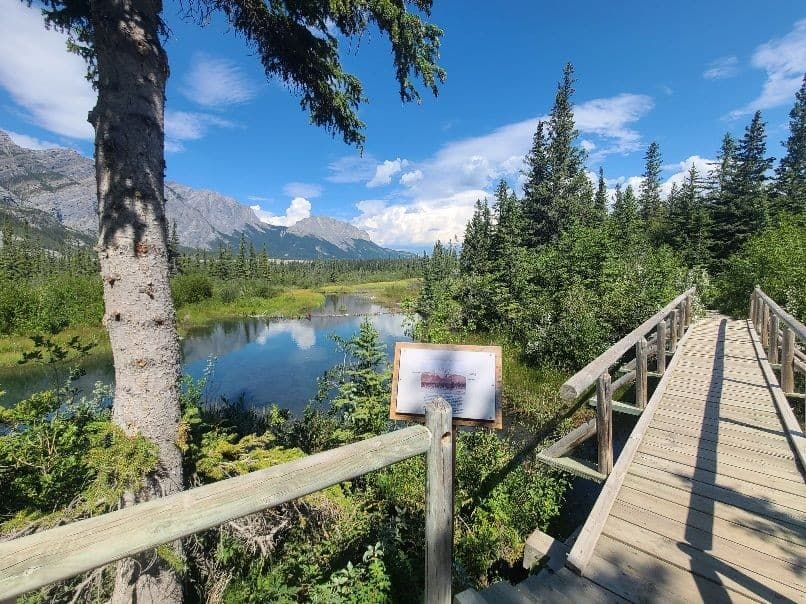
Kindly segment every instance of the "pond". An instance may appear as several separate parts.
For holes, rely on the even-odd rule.
[[[328,369],[343,361],[344,357],[333,340],[333,333],[346,339],[355,334],[364,318],[368,317],[379,332],[391,359],[395,341],[408,341],[405,315],[390,311],[366,298],[353,295],[333,295],[327,297],[323,306],[312,312],[310,318],[294,319],[271,319],[249,318],[222,320],[190,330],[182,340],[183,371],[197,379],[213,359],[213,372],[207,391],[208,401],[223,397],[233,400],[243,397],[248,406],[262,406],[272,403],[299,413],[316,392],[317,379]],[[34,392],[52,387],[52,379],[39,367],[25,366],[4,370],[0,375],[0,383],[7,393],[2,402],[10,404]],[[85,364],[86,375],[78,381],[78,386],[88,393],[95,382],[113,383],[114,379],[111,357],[95,356]]]

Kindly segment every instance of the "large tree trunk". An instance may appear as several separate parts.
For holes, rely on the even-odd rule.
[[[96,131],[95,150],[100,226],[98,251],[104,287],[105,317],[114,359],[116,385],[112,420],[131,436],[138,433],[157,445],[159,452],[158,466],[141,492],[127,495],[125,504],[169,494],[183,489],[182,458],[176,442],[180,413],[178,393],[179,347],[168,276],[167,231],[164,210],[164,103],[168,64],[159,37],[162,0],[95,0],[90,2],[98,75],[98,101],[89,118]],[[183,589],[177,575],[152,553],[119,562],[112,602],[181,602]]]

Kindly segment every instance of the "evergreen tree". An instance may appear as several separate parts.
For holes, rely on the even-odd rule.
[[[773,159],[766,157],[766,142],[765,123],[761,120],[761,111],[756,111],[739,144],[736,154],[736,169],[732,179],[729,183],[730,209],[729,223],[733,232],[729,252],[734,252],[751,236],[764,228],[767,218],[768,203],[766,182],[768,170],[772,167]]]
[[[603,168],[600,165],[598,177],[598,184],[594,202],[597,220],[603,220],[607,215],[607,190],[605,181]]]
[[[468,275],[474,274],[481,275],[486,274],[490,271],[491,248],[491,213],[487,201],[477,200],[473,216],[467,225],[460,258],[460,269],[463,274]]]
[[[619,183],[616,187],[613,211],[610,217],[610,222],[614,236],[623,241],[630,247],[636,244],[641,238],[642,227],[638,207],[638,203],[631,185],[628,185],[623,193]]]
[[[802,85],[796,95],[795,103],[790,113],[790,135],[785,143],[786,153],[781,160],[776,172],[776,187],[775,210],[780,211],[786,211],[794,214],[806,211],[806,74],[804,74]]]
[[[654,140],[649,146],[645,155],[645,168],[641,184],[638,202],[641,217],[644,222],[648,235],[653,242],[660,242],[663,238],[666,231],[666,208],[661,197],[661,177],[662,159],[659,144]]]
[[[526,182],[524,188],[526,198],[524,204],[530,245],[537,246],[556,240],[565,229],[575,222],[590,224],[595,220],[592,186],[584,171],[585,153],[583,149],[574,145],[578,134],[575,126],[572,105],[574,67],[570,63],[565,66],[562,80],[559,84],[548,124],[548,135],[543,136],[543,124],[539,123],[527,161]]]
[[[168,242],[167,250],[169,263],[169,271],[172,277],[173,276],[179,273],[180,248],[179,239],[177,231],[177,224],[175,220],[171,224],[171,230]]]
[[[494,207],[495,225],[492,237],[491,256],[495,271],[499,276],[499,280],[510,288],[513,282],[515,266],[513,260],[517,250],[522,244],[523,218],[520,203],[514,193],[509,191],[506,181],[501,180],[496,190]]]
[[[710,175],[707,206],[709,211],[711,224],[710,255],[712,259],[712,270],[718,270],[723,261],[727,258],[728,251],[732,244],[732,230],[731,226],[733,201],[730,186],[734,179],[736,168],[736,141],[730,133],[726,133],[723,137],[716,164]]]

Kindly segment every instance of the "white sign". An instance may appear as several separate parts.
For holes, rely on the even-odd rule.
[[[424,414],[425,404],[440,396],[452,406],[454,423],[462,425],[485,425],[501,428],[500,392],[501,388],[501,348],[491,346],[469,346],[404,343],[398,342],[395,349],[390,417],[394,419],[413,419]]]

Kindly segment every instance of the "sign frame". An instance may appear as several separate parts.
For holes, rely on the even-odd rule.
[[[393,361],[390,408],[390,419],[398,421],[411,421],[420,422],[424,421],[424,414],[399,413],[396,409],[399,383],[401,351],[406,348],[411,349],[476,352],[493,352],[495,361],[495,418],[491,420],[452,417],[453,426],[478,426],[492,428],[500,430],[503,428],[502,401],[502,350],[500,346],[461,345],[449,344],[431,344],[411,342],[396,342]]]

